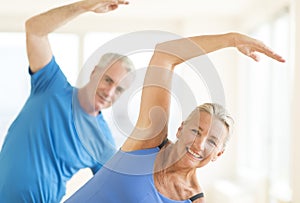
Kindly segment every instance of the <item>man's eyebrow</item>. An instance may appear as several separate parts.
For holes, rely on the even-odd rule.
[[[111,83],[112,81],[114,83],[115,82],[109,75],[105,74],[104,77],[105,79],[109,79]]]

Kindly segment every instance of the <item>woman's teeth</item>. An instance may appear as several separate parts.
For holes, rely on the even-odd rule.
[[[197,153],[193,151],[188,147],[187,146],[187,151],[196,158],[198,159],[202,159],[203,157]]]

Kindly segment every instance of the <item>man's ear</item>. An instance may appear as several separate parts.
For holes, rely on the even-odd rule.
[[[225,149],[223,148],[222,150],[218,152],[214,158],[213,157],[212,161],[215,161],[224,153]]]
[[[91,79],[96,70],[96,66],[97,67],[96,65],[93,70],[90,74],[90,79]]]
[[[178,129],[177,133],[176,134],[177,139],[180,137],[182,128],[183,128],[184,123],[183,121]]]

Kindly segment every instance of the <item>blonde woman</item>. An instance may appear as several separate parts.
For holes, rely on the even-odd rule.
[[[165,42],[157,45],[148,67],[144,82],[139,116],[134,130],[116,155],[85,185],[69,199],[68,203],[80,202],[92,203],[96,202],[115,203],[191,203],[205,203],[203,189],[198,182],[196,174],[197,169],[216,159],[223,154],[232,126],[232,119],[221,105],[209,103],[198,106],[179,127],[176,135],[178,139],[174,144],[167,140],[171,85],[173,72],[177,65],[194,57],[227,47],[235,47],[244,54],[258,61],[258,51],[280,62],[284,62],[283,58],[276,54],[261,42],[247,36],[237,33],[229,33],[220,35],[198,36]],[[192,47],[196,44],[198,48]]]

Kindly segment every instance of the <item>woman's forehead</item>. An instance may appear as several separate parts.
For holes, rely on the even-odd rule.
[[[193,125],[193,126],[203,130],[204,131],[210,131],[210,133],[217,134],[222,134],[225,129],[226,131],[226,127],[225,125],[222,121],[206,112],[202,111],[201,111],[193,114],[187,122],[188,125]]]
[[[187,122],[188,123],[195,125],[209,125],[211,124],[213,120],[213,115],[212,117],[209,113],[202,111],[198,112],[195,112],[192,114]]]

